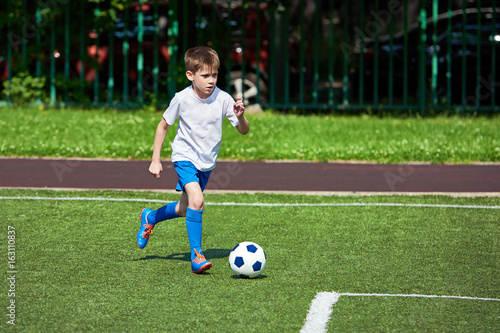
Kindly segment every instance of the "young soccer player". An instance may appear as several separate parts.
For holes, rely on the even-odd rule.
[[[145,247],[154,228],[158,222],[179,217],[185,217],[187,230],[191,251],[192,273],[201,273],[209,269],[213,265],[205,258],[201,248],[202,232],[202,217],[204,206],[204,200],[203,191],[207,184],[211,171],[215,166],[218,153],[221,145],[223,120],[226,116],[233,126],[243,135],[249,133],[249,123],[244,114],[244,104],[240,98],[236,101],[227,93],[221,90],[216,86],[220,62],[217,53],[209,47],[195,47],[188,50],[185,54],[185,66],[187,78],[191,81],[192,85],[175,94],[157,127],[154,140],[152,161],[148,171],[157,178],[161,176],[163,169],[160,160],[161,149],[164,142],[166,133],[175,120],[179,119],[176,135],[172,143],[172,161],[178,176],[177,190],[183,192],[178,202],[168,204],[156,210],[145,208],[141,213],[141,224],[137,236],[137,244],[141,249]]]

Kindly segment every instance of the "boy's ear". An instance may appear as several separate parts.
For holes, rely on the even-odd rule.
[[[186,77],[187,77],[189,81],[193,81],[194,79],[193,75],[195,75],[190,71],[186,71]]]

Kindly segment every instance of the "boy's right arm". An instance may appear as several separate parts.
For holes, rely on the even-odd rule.
[[[149,168],[149,172],[157,178],[160,178],[163,170],[161,163],[161,151],[163,143],[164,143],[165,137],[170,125],[169,126],[163,117],[158,125],[156,130],[153,149],[153,154],[152,161]]]

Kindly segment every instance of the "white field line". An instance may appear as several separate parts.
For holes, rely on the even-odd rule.
[[[332,310],[333,305],[339,300],[340,294],[333,292],[319,292],[312,301],[305,321],[304,325],[299,333],[316,333],[327,332],[327,325],[329,321]]]
[[[429,204],[416,204],[394,203],[247,203],[225,202],[207,202],[204,204],[215,206],[243,206],[266,207],[365,207],[403,207],[426,208],[454,208],[477,209],[500,209],[500,206],[488,206],[466,205],[451,205]],[[132,198],[110,198],[88,197],[23,197],[19,196],[15,197],[8,197],[0,196],[0,200],[43,200],[66,201],[93,201],[116,202],[134,202],[157,203],[167,204],[174,201],[169,201],[154,199]]]
[[[433,298],[456,299],[468,300],[491,301],[500,301],[500,299],[494,298],[471,297],[469,296],[456,296],[436,295],[432,295],[410,294],[379,294],[373,293],[375,294],[355,293],[339,293],[339,296],[363,297],[398,297],[421,298]]]
[[[500,301],[500,299],[494,298],[469,297],[467,296],[451,296],[431,295],[409,294],[380,294],[358,293],[347,293],[325,292],[319,292],[312,301],[304,324],[300,332],[303,333],[318,333],[327,332],[327,325],[330,319],[330,316],[333,310],[333,305],[338,302],[341,296],[360,297],[398,297],[421,298],[431,298],[454,299],[467,300],[490,301]]]

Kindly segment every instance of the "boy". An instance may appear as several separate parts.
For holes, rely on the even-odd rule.
[[[156,223],[161,221],[179,217],[186,217],[186,224],[191,251],[192,272],[197,274],[208,270],[212,265],[204,256],[201,249],[202,227],[202,216],[204,205],[203,191],[208,181],[211,171],[215,166],[221,143],[223,121],[226,116],[233,126],[243,135],[249,133],[249,123],[244,114],[244,105],[240,97],[237,102],[227,93],[221,90],[216,86],[218,71],[220,63],[217,53],[209,47],[195,47],[188,50],[185,55],[186,76],[193,84],[175,95],[157,127],[154,141],[152,161],[148,171],[158,179],[161,175],[163,170],[160,160],[161,149],[168,129],[179,118],[179,123],[176,134],[172,144],[172,161],[178,176],[178,182],[176,190],[183,191],[179,201],[165,205],[157,210],[153,210],[146,208],[141,212],[141,223],[137,238],[137,244],[141,249],[145,247]]]

